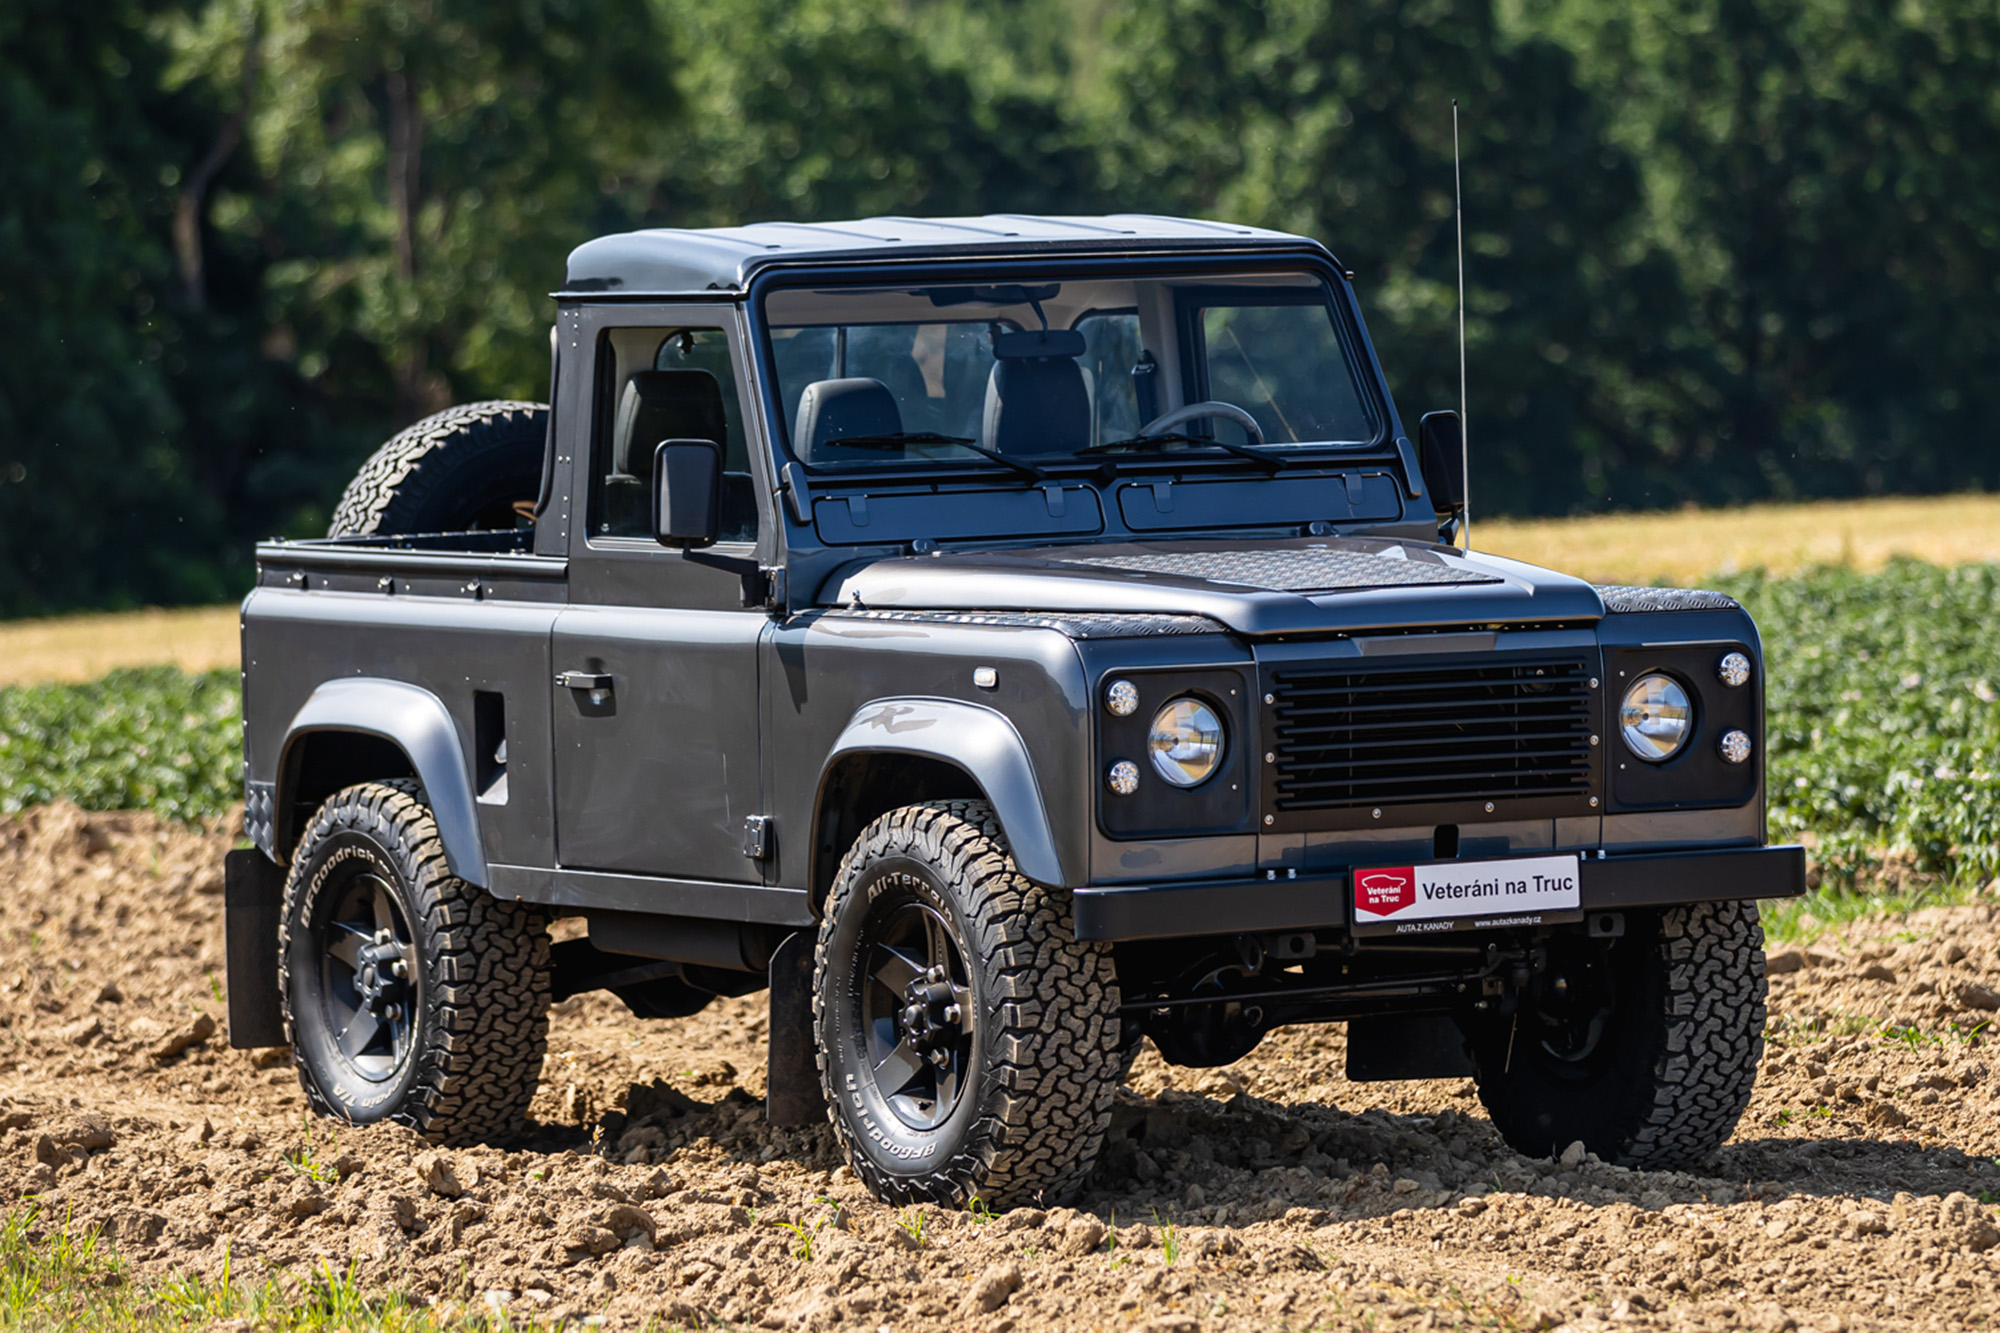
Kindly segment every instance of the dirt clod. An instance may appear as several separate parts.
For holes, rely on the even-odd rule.
[[[1023,1276],[1018,1264],[1009,1262],[988,1267],[974,1282],[965,1301],[970,1310],[979,1313],[990,1313],[1006,1303],[1011,1295],[1022,1286]]]
[[[202,1013],[169,1029],[152,1047],[149,1053],[155,1061],[165,1061],[181,1055],[190,1049],[207,1041],[217,1030],[217,1023],[213,1016]]]
[[[465,1186],[460,1182],[453,1162],[446,1154],[435,1151],[419,1153],[412,1163],[414,1175],[431,1193],[447,1198],[455,1198],[464,1193]]]
[[[1976,982],[1960,982],[1953,989],[1952,994],[1960,1005],[1968,1009],[1989,1012],[2000,1010],[2000,992]]]

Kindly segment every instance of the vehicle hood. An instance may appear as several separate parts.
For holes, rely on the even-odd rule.
[[[921,555],[881,560],[853,569],[838,581],[834,601],[878,609],[1192,614],[1209,617],[1240,633],[1255,636],[1429,626],[1597,620],[1605,611],[1594,588],[1582,580],[1496,556],[1415,541],[1328,537],[1262,541],[1156,541]]]

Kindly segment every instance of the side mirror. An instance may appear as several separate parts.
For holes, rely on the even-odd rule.
[[[1462,423],[1457,411],[1444,410],[1426,413],[1419,422],[1419,446],[1420,462],[1426,489],[1432,500],[1434,510],[1441,521],[1463,514],[1466,505],[1465,484],[1466,457]]]
[[[662,546],[688,550],[714,545],[719,535],[723,453],[721,445],[711,440],[673,439],[662,441],[655,450],[653,481],[653,525],[655,538]]]

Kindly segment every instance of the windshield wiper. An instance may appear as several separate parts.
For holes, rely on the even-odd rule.
[[[1236,444],[1208,437],[1194,437],[1181,432],[1162,432],[1091,445],[1075,451],[1079,455],[1093,455],[1128,449],[1153,453],[1166,453],[1165,445],[1181,443],[1219,449],[1257,462],[1274,475],[1288,464],[1286,459],[1254,446]]]
[[[898,448],[910,444],[942,444],[966,449],[1038,482],[1047,480],[1046,471],[978,444],[968,437],[951,436],[929,431],[915,432],[888,432],[848,436],[820,441],[821,446],[850,447],[885,450]]]

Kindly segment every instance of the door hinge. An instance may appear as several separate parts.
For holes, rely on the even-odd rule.
[[[750,815],[744,819],[742,838],[742,853],[746,858],[757,861],[767,860],[772,852],[772,818],[766,815]]]

